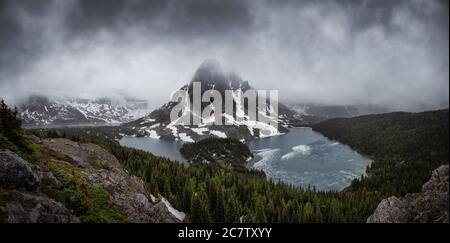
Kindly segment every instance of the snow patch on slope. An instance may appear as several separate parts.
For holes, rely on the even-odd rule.
[[[214,135],[220,138],[227,138],[227,136],[224,132],[213,130],[208,131],[213,135]]]
[[[179,136],[180,140],[184,141],[185,142],[195,142],[192,138],[185,133],[180,133]]]
[[[178,220],[183,221],[185,217],[185,213],[179,211],[172,206],[169,201],[162,197],[161,200],[165,205],[170,213],[178,219]]]
[[[157,133],[156,131],[152,130],[147,130],[148,134],[149,133],[148,137],[151,138],[155,139],[159,139],[160,137]]]
[[[210,130],[207,128],[191,128],[191,130],[199,135],[204,135],[205,131],[206,132]]]

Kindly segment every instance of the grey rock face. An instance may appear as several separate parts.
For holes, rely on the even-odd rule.
[[[4,205],[0,206],[0,214],[4,217],[1,221],[8,223],[80,223],[80,220],[75,216],[62,204],[47,197],[39,196],[13,190],[6,192],[1,192],[3,197],[8,197],[8,202]]]
[[[38,194],[38,188],[44,185],[59,189],[63,185],[55,178],[51,172],[40,171],[38,167],[31,164],[21,158],[16,154],[8,150],[0,150],[0,222],[13,223],[76,223],[81,221],[76,216],[72,215],[70,211],[62,204],[44,195]]]
[[[8,150],[0,150],[0,184],[2,187],[17,188],[29,190],[32,190],[38,187],[38,179],[33,172],[30,166],[26,161],[21,158],[16,154]]]
[[[405,223],[409,222],[426,223],[449,223],[449,197],[448,193],[449,185],[449,165],[442,165],[432,173],[431,179],[423,185],[421,193],[408,194],[402,198],[392,197],[382,200],[373,214],[367,220],[368,223]]]
[[[35,173],[36,177],[37,177],[40,184],[43,185],[53,188],[58,189],[62,188],[63,186],[59,180],[50,172],[40,171],[36,172]]]
[[[93,168],[100,169],[100,168],[107,169],[119,168],[120,164],[115,157],[106,151],[98,145],[90,144],[85,144],[81,145],[76,142],[66,139],[58,138],[60,139],[48,139],[42,141],[43,145],[56,152],[62,154],[66,156],[70,159],[70,163],[77,166],[85,169],[89,168]]]
[[[394,196],[384,199],[383,199],[377,208],[374,214],[369,217],[368,222],[371,223],[381,223],[379,222],[388,223],[397,223],[406,222],[407,216],[405,210],[404,211],[405,204],[402,200]]]

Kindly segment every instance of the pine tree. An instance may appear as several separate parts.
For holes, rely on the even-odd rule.
[[[255,207],[255,214],[256,220],[258,223],[262,223],[267,222],[267,218],[266,216],[264,202],[261,196],[256,196]]]
[[[305,223],[306,222],[312,222],[313,209],[310,203],[311,202],[307,202],[303,207],[303,211],[302,215],[303,215],[302,217]]]
[[[192,209],[191,208],[191,203],[194,192],[195,194],[195,189],[196,185],[195,178],[190,178],[185,185],[183,189],[182,196],[181,204],[183,205],[183,209],[188,210]]]
[[[208,198],[203,188],[199,187],[202,188],[197,192],[192,195],[191,202],[191,221],[195,223],[210,223],[211,221],[210,211],[209,207]]]
[[[216,204],[214,209],[215,213],[215,222],[219,222],[224,221],[225,215],[225,193],[223,188],[221,187],[220,186],[217,192],[217,197]]]
[[[224,213],[224,222],[229,223],[234,223],[239,222],[239,221],[242,216],[242,218],[245,223],[245,215],[241,215],[241,211],[240,207],[241,203],[238,200],[234,195],[233,193],[227,193],[227,202],[225,206]]]

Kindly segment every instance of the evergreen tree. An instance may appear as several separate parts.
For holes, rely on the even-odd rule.
[[[210,210],[209,207],[208,199],[207,195],[202,187],[200,187],[198,192],[196,192],[192,195],[191,202],[191,213],[190,217],[192,222],[197,223],[207,223],[211,222]]]

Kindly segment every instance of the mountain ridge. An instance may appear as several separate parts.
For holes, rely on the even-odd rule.
[[[134,99],[126,99],[123,101],[118,101],[108,98],[89,99],[81,98],[54,98],[36,95],[30,97],[19,105],[19,115],[25,126],[65,125],[78,125],[83,124],[87,125],[98,124],[98,125],[128,122],[138,118],[144,115],[148,112],[148,105],[146,101]]]

